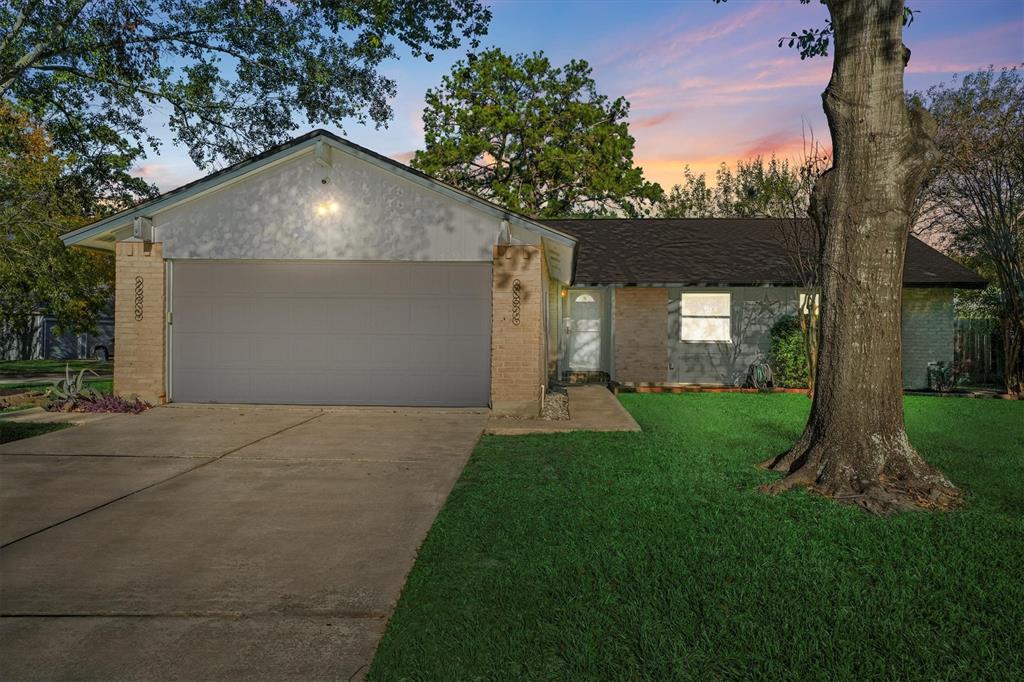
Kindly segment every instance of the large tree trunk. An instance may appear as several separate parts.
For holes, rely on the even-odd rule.
[[[804,432],[792,449],[768,464],[787,476],[767,488],[772,493],[800,486],[881,514],[907,508],[952,506],[960,499],[959,492],[946,477],[926,463],[911,445],[904,430],[901,343],[902,274],[912,205],[927,171],[936,160],[934,120],[923,110],[907,108],[902,77],[909,53],[901,42],[903,0],[823,0],[830,12],[834,29],[834,61],[831,79],[822,97],[833,141],[833,166],[816,182],[810,210],[823,234],[819,349],[812,410]]]

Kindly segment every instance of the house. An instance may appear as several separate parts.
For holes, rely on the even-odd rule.
[[[114,354],[114,322],[112,308],[99,316],[96,321],[95,332],[72,333],[60,330],[55,317],[40,312],[34,316],[33,325],[35,331],[29,359],[54,359],[59,360],[88,358],[102,360],[108,360]],[[14,347],[0,349],[0,359],[9,360],[19,359],[18,349]]]
[[[733,275],[717,260],[718,276],[696,277],[675,260],[700,262],[709,251],[661,243],[672,223],[530,220],[324,131],[315,131],[63,237],[64,243],[116,253],[116,330],[115,391],[154,401],[311,404],[490,406],[495,413],[536,414],[550,379],[562,371],[605,372],[618,381],[734,381],[747,349],[758,343],[741,321],[692,322],[683,292],[695,285],[716,315],[745,314],[756,295],[786,298],[782,279]],[[741,340],[733,364],[696,358],[700,349],[670,342],[673,326],[724,328]],[[924,285],[947,292],[949,286],[975,286],[980,280],[922,244],[915,249],[945,270]],[[925,309],[948,307],[948,293],[926,296]],[[942,315],[926,311],[929,326]],[[943,360],[945,348],[929,353]],[[641,269],[644,252],[652,261]]]
[[[809,220],[796,227],[791,222],[766,219],[597,219],[542,221],[546,225],[578,238],[579,254],[572,287],[560,297],[561,347],[558,370],[562,376],[591,372],[608,375],[619,383],[743,385],[752,362],[769,351],[771,326],[783,315],[794,314],[805,289],[780,236],[797,228],[812,230]],[[903,378],[906,389],[928,388],[928,363],[953,361],[954,335],[953,292],[955,288],[984,288],[986,280],[911,235],[908,242],[903,281]]]

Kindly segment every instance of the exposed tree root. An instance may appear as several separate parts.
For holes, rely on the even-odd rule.
[[[762,464],[764,468],[785,473],[784,479],[760,487],[763,492],[774,495],[801,487],[844,504],[858,506],[873,514],[884,515],[906,511],[947,510],[960,506],[963,501],[962,492],[939,471],[924,461],[903,435],[887,442],[877,439],[866,448],[864,443],[838,445],[819,442],[807,444],[811,439],[804,436],[792,449]]]

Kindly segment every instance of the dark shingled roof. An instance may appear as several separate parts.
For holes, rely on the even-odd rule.
[[[770,219],[568,219],[537,221],[580,239],[575,280],[576,284],[675,284],[698,285],[794,285],[800,281],[788,261],[776,227],[777,221]],[[973,272],[914,237],[910,236],[904,272],[904,286],[983,288],[987,282]]]

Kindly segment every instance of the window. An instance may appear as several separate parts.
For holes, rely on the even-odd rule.
[[[813,315],[819,315],[819,297],[817,293],[813,294],[811,299],[806,293],[799,293],[798,311],[802,313],[806,312],[810,313],[812,304],[813,306]]]
[[[680,310],[680,341],[701,342],[731,341],[731,293],[683,293],[681,297]]]

